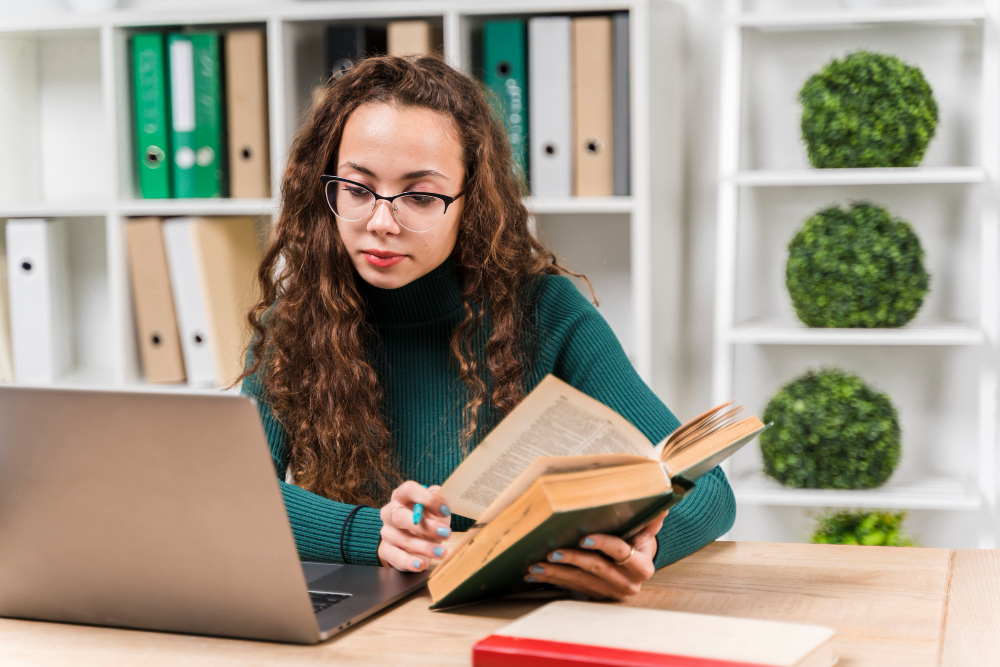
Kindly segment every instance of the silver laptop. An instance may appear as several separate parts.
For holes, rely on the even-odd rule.
[[[255,401],[242,395],[95,391],[0,386],[0,615],[14,617],[303,643],[320,642],[423,586],[428,573],[403,573],[392,568],[300,562]],[[326,538],[336,543],[340,533],[332,525]]]

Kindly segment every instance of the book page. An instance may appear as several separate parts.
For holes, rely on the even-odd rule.
[[[655,456],[652,445],[640,431],[615,411],[550,374],[479,444],[446,481],[439,492],[453,512],[479,520],[495,500],[539,458],[599,455],[604,454],[624,454],[649,460]],[[596,458],[588,462],[577,460],[571,465],[580,466],[619,465],[625,461],[613,463]],[[525,484],[523,480],[519,486],[527,487],[537,474]],[[519,493],[511,492],[510,497],[515,498]],[[550,464],[540,464],[539,470]]]

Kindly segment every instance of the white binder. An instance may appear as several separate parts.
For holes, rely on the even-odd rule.
[[[537,196],[572,196],[572,149],[573,143],[571,27],[571,18],[564,16],[530,18],[528,22],[528,79],[531,110],[529,117],[529,147],[530,153],[529,172],[531,176],[531,194]]]
[[[211,386],[216,384],[215,363],[211,343],[209,339],[208,320],[199,274],[191,228],[196,222],[196,218],[174,218],[164,220],[163,231],[184,361],[186,376],[190,385]]]
[[[66,231],[64,222],[40,219],[8,220],[6,227],[10,310],[14,376],[18,382],[41,383],[53,383],[68,370],[71,363],[69,301],[68,297]]]

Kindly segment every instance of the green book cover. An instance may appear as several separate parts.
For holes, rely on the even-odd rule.
[[[169,127],[165,52],[163,33],[142,33],[132,37],[133,89],[138,184],[141,196],[145,198],[170,198]]]
[[[177,33],[170,33],[167,38],[170,88],[170,127],[172,196],[182,198],[195,197],[195,102],[194,79],[194,54],[192,41],[188,35]]]
[[[198,32],[189,34],[193,47],[195,111],[194,143],[195,157],[194,175],[195,197],[223,197],[223,167],[225,154],[223,147],[223,121],[220,49],[220,38],[217,32]]]
[[[554,549],[575,547],[584,536],[594,533],[600,533],[624,536],[634,529],[647,523],[661,512],[677,504],[694,484],[677,478],[674,492],[570,511],[556,512],[512,545],[495,556],[468,578],[429,608],[439,609],[538,589],[540,585],[523,581],[528,567],[531,563],[545,561],[548,553]]]
[[[502,20],[485,22],[483,29],[483,56],[484,82],[498,98],[500,109],[494,109],[507,131],[514,161],[520,171],[522,180],[527,181],[528,159],[527,154],[528,101],[525,22],[521,20]]]

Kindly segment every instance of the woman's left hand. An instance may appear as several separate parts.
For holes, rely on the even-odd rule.
[[[668,512],[664,513],[645,527],[628,542],[618,537],[605,534],[592,534],[580,539],[581,549],[560,549],[549,553],[548,561],[531,565],[525,577],[526,581],[550,583],[577,591],[599,600],[619,600],[638,593],[642,583],[651,577],[655,570],[653,561],[657,547],[656,537]]]

